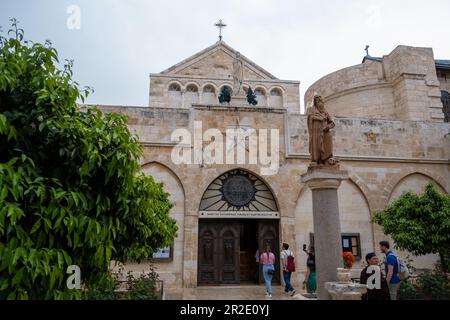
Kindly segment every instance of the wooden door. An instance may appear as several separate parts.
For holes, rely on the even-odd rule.
[[[219,278],[220,284],[240,284],[240,255],[239,257],[240,250],[239,245],[240,225],[237,223],[230,223],[228,224],[222,224],[221,229],[219,240],[219,251],[218,249],[219,257]]]
[[[230,284],[240,284],[240,279],[239,243],[240,227],[237,222],[230,222],[218,220],[204,221],[201,220],[199,224],[198,271],[198,285],[205,285]]]
[[[260,252],[263,252],[268,244],[270,245],[271,249],[275,256],[275,266],[276,272],[273,278],[272,283],[276,284],[280,284],[280,276],[281,272],[280,267],[280,256],[278,230],[278,220],[261,220],[258,225],[258,245],[260,249]],[[264,282],[262,271],[262,266],[260,266],[260,273],[259,271],[260,282]]]
[[[218,260],[218,237],[215,226],[209,223],[200,223],[199,228],[199,236],[198,259],[198,284],[208,285],[216,284],[218,283],[219,275],[217,267],[219,263]]]

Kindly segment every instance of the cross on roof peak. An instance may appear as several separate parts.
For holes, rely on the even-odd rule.
[[[215,24],[213,25],[219,28],[219,41],[222,41],[222,29],[226,27],[227,25],[223,23],[222,19],[221,19]]]

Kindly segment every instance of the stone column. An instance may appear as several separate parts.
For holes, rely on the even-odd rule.
[[[325,283],[330,282],[337,281],[337,269],[343,266],[340,220],[338,202],[337,190],[340,185],[342,180],[346,180],[349,177],[347,171],[339,170],[339,166],[310,166],[306,174],[302,175],[302,182],[306,183],[312,191],[313,214],[314,230],[314,240],[316,267],[317,289],[317,297],[321,300],[330,300],[331,296],[325,288]]]

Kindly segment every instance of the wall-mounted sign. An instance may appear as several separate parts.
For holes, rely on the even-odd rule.
[[[199,218],[232,218],[237,219],[235,218],[242,219],[280,219],[279,212],[245,211],[199,211]]]
[[[152,258],[153,260],[172,261],[173,259],[173,246],[168,246],[158,250],[158,251],[153,254]]]

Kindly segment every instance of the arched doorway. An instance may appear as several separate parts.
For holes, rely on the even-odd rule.
[[[255,261],[266,245],[270,245],[276,256],[279,257],[279,214],[276,200],[268,185],[255,175],[245,170],[235,169],[222,174],[211,183],[203,194],[199,210],[198,274],[198,285],[243,284],[251,284],[263,282],[261,266]],[[277,271],[272,282],[280,283],[280,275]],[[279,258],[275,269],[279,271]]]

